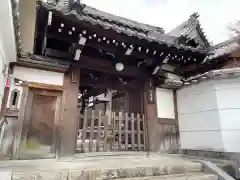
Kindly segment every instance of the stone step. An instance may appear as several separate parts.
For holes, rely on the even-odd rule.
[[[36,171],[30,170],[19,170],[13,171],[12,176],[12,180],[27,180],[34,179],[34,177],[38,177],[39,179],[50,180],[76,180],[80,179],[87,180],[97,180],[99,179],[104,180],[108,180],[139,177],[147,177],[171,175],[177,174],[198,173],[202,172],[202,168],[201,164],[197,164],[175,165],[170,165],[162,166],[160,165],[156,166],[134,167],[128,167],[112,169],[88,169],[80,170],[82,169],[66,170],[40,170]]]
[[[111,178],[113,177],[108,178],[108,176],[103,177],[99,177],[93,174],[89,175],[91,176],[87,176],[81,175],[79,176],[75,173],[60,172],[57,174],[53,172],[39,172],[39,173],[21,174],[18,173],[13,175],[7,179],[2,179],[5,180],[93,180],[97,179],[106,180],[112,179],[117,180],[218,180],[218,176],[213,174],[199,173],[193,173],[177,174],[154,176],[137,177],[119,178]]]
[[[168,157],[164,155],[162,155],[155,157],[134,157],[130,158],[122,157],[111,158],[107,157],[102,158],[82,159],[83,158],[69,159],[41,160],[13,161],[0,162],[0,177],[2,172],[11,174],[11,180],[79,180],[77,179],[86,180],[108,180],[139,177],[144,177],[161,176],[177,174],[198,173],[203,172],[203,165],[200,163],[173,157]]]
[[[142,177],[127,178],[121,179],[114,179],[117,180],[218,180],[218,176],[213,174],[199,173],[186,173],[188,174],[183,174],[167,175],[158,176]]]

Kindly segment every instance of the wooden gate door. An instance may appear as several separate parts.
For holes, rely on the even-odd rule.
[[[77,152],[92,152],[115,151],[130,151],[128,150],[137,151],[144,151],[146,148],[145,130],[145,126],[144,115],[136,114],[132,113],[112,112],[110,118],[106,115],[104,115],[101,111],[91,110],[85,110],[83,119],[82,120],[83,124],[82,129],[79,129],[78,131]],[[108,124],[108,119],[111,119],[111,124]]]
[[[180,144],[178,143],[180,142],[179,135],[179,131],[177,121],[173,120],[167,120],[165,121],[160,121],[159,127],[160,135],[160,146],[159,151],[162,152],[175,153],[178,151],[179,147]],[[168,122],[169,121],[171,122]]]
[[[54,158],[56,155],[55,129],[56,115],[56,108],[59,103],[57,103],[58,97],[56,93],[48,91],[37,89],[36,90],[32,89],[31,93],[29,93],[28,98],[28,103],[26,107],[26,112],[25,127],[25,135],[22,136],[25,142],[21,148],[20,155],[20,159],[31,159],[50,158]]]

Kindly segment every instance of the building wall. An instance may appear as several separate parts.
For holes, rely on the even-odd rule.
[[[13,73],[13,77],[17,78],[23,81],[33,82],[38,83],[48,84],[55,85],[63,86],[63,83],[64,73],[60,73],[56,72],[42,70],[30,68],[23,67],[17,66],[15,66],[14,69]]]
[[[36,0],[19,0],[19,9],[20,17],[19,15],[20,21],[20,27],[22,44],[22,48],[23,52],[28,52],[32,53],[33,51],[34,39],[35,29],[36,11]]]
[[[8,67],[9,62],[15,62],[16,60],[16,53],[15,38],[13,25],[12,14],[11,1],[9,0],[2,0],[4,1],[0,1],[0,22],[4,22],[4,26],[3,23],[0,27],[0,106],[1,108],[2,98],[4,94],[4,83],[5,85],[4,71],[6,64]]]
[[[209,150],[225,152],[240,152],[240,144],[238,143],[240,140],[240,123],[239,119],[240,115],[240,102],[238,99],[240,92],[240,78],[234,78],[228,79],[211,80],[185,87],[177,92],[178,106],[179,126],[180,130],[181,148],[184,149],[205,150]]]
[[[235,78],[233,79],[224,79],[216,81],[215,82],[215,89],[216,87],[218,106],[220,119],[222,136],[223,140],[224,146],[225,151],[230,152],[240,152],[240,144],[237,142],[240,142],[240,88],[240,78]]]
[[[1,107],[2,100],[4,93],[5,82],[4,79],[4,73],[3,71],[5,62],[5,58],[3,54],[3,51],[0,49],[0,109]],[[0,47],[1,49],[1,40],[0,42]]]
[[[3,0],[5,1],[0,1],[0,22],[4,22],[4,24],[2,23],[0,27],[0,50],[2,55],[0,55],[5,57],[5,63],[11,62],[15,62],[16,60],[16,54],[15,35],[13,26],[12,11],[11,4],[11,0]]]
[[[177,91],[178,113],[179,126],[180,134],[181,148],[184,149],[207,150],[211,150],[222,151],[224,147],[222,139],[220,119],[218,111],[217,93],[215,89],[214,81],[206,81],[206,82],[190,85],[192,86],[187,86]]]

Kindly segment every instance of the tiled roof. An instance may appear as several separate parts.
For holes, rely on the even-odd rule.
[[[141,23],[128,19],[118,16],[104,12],[86,5],[82,12],[84,15],[97,19],[104,21],[120,26],[133,30],[147,33],[148,32],[153,32],[161,34],[164,34],[164,32],[163,28],[153,26],[146,24]]]
[[[171,36],[179,37],[181,36],[185,36],[191,39],[193,39],[197,42],[200,43],[200,39],[203,43],[204,49],[206,49],[210,47],[210,44],[207,39],[201,27],[200,23],[198,19],[199,15],[197,13],[193,13],[188,20],[185,21],[169,32],[167,34]]]
[[[229,54],[238,48],[240,48],[239,42],[238,44],[236,37],[221,43],[214,46],[209,49],[209,53],[213,55],[208,56],[209,61],[210,59],[214,59],[221,56]]]
[[[170,31],[171,32],[166,33],[172,36],[178,37],[186,35],[191,31],[192,31],[193,28],[195,28],[198,22],[197,17],[194,13],[191,17],[190,15],[190,18],[179,25]]]
[[[56,11],[66,16],[73,16],[79,20],[87,22],[93,25],[99,25],[106,29],[111,29],[118,33],[122,33],[128,36],[134,36],[140,39],[146,40],[150,42],[156,42],[160,44],[164,44],[170,47],[182,48],[182,49],[205,53],[206,52],[197,48],[186,46],[178,44],[176,37],[170,35],[164,34],[164,30],[161,28],[141,23],[121,17],[110,14],[96,9],[82,4],[74,8],[70,11],[65,5],[61,4],[48,4],[41,1],[41,5],[45,8],[50,11]]]

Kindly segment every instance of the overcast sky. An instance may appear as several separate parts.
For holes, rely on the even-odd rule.
[[[140,22],[162,27],[167,32],[185,20],[194,12],[198,12],[200,15],[200,22],[209,40],[215,44],[219,43],[231,37],[231,34],[228,29],[229,24],[234,22],[240,19],[240,0],[81,0],[86,4],[104,11],[135,20]]]

